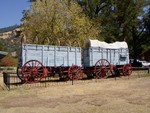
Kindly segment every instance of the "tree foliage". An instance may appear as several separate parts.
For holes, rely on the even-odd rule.
[[[0,39],[0,51],[7,51],[9,53],[16,51],[18,54],[18,48],[20,44],[21,40],[20,42],[20,37],[10,37],[6,39]]]
[[[82,11],[81,7],[75,2],[72,0],[43,0],[41,1],[33,2],[31,8],[28,10],[24,11],[24,17],[22,18],[23,24],[22,26],[24,30],[24,33],[28,39],[27,40],[32,43],[38,39],[38,43],[41,44],[47,44],[66,45],[70,45],[71,42],[71,46],[77,46],[77,41],[79,42],[81,46],[83,46],[83,42],[87,39],[95,39],[97,38],[102,39],[101,37],[97,37],[100,31],[96,26],[94,22],[93,22],[88,18],[85,15]]]
[[[142,7],[145,3],[145,0],[77,0],[83,9],[86,15],[88,16],[93,20],[95,20],[95,22],[101,30],[101,34],[100,35],[105,38],[103,39],[107,42],[122,41],[126,40],[125,41],[128,43],[131,55],[131,57],[137,58],[138,54],[140,54],[142,50],[141,47],[143,45],[148,44],[148,39],[149,39],[147,34],[145,31],[145,24],[149,24],[148,23],[146,20],[144,23],[145,23],[144,26],[142,24],[144,20],[138,19],[138,16],[142,15],[143,17],[143,12]],[[144,27],[141,30],[140,28],[141,24]]]
[[[141,28],[145,30],[142,31],[145,31],[141,34],[143,35],[141,36],[143,40],[143,42],[141,46],[141,49],[145,51],[149,49],[150,49],[150,6],[148,10],[143,17],[143,25],[142,23],[143,27]]]
[[[85,14],[85,15],[89,17],[88,21],[92,20],[95,24],[91,23],[95,26],[96,24],[96,28],[100,29],[102,31],[98,34],[98,37],[103,37],[105,42],[124,41],[124,40],[128,43],[130,51],[130,56],[135,59],[136,59],[139,54],[146,50],[150,48],[149,45],[150,41],[149,28],[149,13],[145,14],[144,12],[143,14],[143,6],[145,7],[148,2],[145,0],[66,0],[66,4],[70,2],[71,1],[75,1],[79,3],[82,8],[82,9]],[[144,17],[141,19],[137,18],[140,16]],[[68,9],[68,7],[70,5],[66,5]],[[71,36],[70,34],[69,32],[69,36]],[[67,32],[62,32],[65,33]]]
[[[105,41],[109,42],[113,42],[117,40],[120,41],[127,39],[129,38],[127,37],[131,37],[131,33],[130,31],[133,25],[134,26],[138,27],[137,26],[139,23],[137,17],[141,11],[138,9],[140,9],[141,1],[127,0],[126,1],[122,0],[91,0],[93,1],[87,0],[81,0],[83,1],[77,0],[81,5],[85,12],[91,19],[95,19],[95,21],[99,27],[102,31],[101,34],[105,39]]]

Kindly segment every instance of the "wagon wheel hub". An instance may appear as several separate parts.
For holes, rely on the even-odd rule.
[[[81,78],[83,74],[83,73],[80,67],[76,65],[72,65],[68,70],[68,76],[70,79],[71,80],[77,80]]]
[[[111,67],[110,69],[111,66],[109,62],[105,59],[101,59],[97,61],[94,68],[94,71],[96,78],[100,79],[98,78],[108,78],[106,77],[111,76]]]
[[[36,76],[38,74],[38,70],[36,68],[32,68],[30,71],[30,75],[32,76]]]

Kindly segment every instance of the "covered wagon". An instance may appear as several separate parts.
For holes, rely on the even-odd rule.
[[[124,40],[123,42],[107,43],[102,41],[94,40],[87,40],[85,44],[86,48],[84,48],[83,53],[83,61],[85,73],[89,76],[93,75],[93,74],[98,78],[108,77],[109,76],[118,74],[129,75],[132,73],[132,68],[130,64],[129,63],[129,52],[127,43]]]

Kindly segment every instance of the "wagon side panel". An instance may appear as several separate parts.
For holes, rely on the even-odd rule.
[[[121,65],[128,64],[129,62],[129,52],[127,48],[111,49],[96,47],[98,48],[85,48],[84,51],[84,65],[85,67],[89,67],[94,66],[97,61],[101,59],[106,59],[110,64],[117,65]]]
[[[70,66],[75,65],[81,66],[81,48],[75,47],[60,46],[55,46],[54,59],[54,66],[66,66],[64,67],[68,66],[66,67]]]
[[[129,52],[128,48],[121,48],[119,49],[118,58],[118,64],[116,65],[120,65],[129,64]]]
[[[101,59],[105,56],[107,55],[105,54],[104,54],[103,50],[100,48],[85,48],[83,51],[84,55],[83,53],[83,59],[84,67],[90,67],[94,66],[96,62],[100,59]]]
[[[74,64],[75,65],[81,66],[81,48],[77,47],[70,47],[69,50],[68,55],[69,53],[68,57],[69,55],[69,64],[68,62],[69,66],[70,66]]]
[[[44,66],[51,66],[55,67],[60,66],[71,66],[72,64],[76,65],[81,66],[81,48],[77,47],[58,46],[41,45],[28,44],[24,44],[23,46],[22,44],[20,55],[19,53],[20,59],[21,59],[19,64],[22,66],[26,62],[30,60],[37,60],[41,62]]]
[[[91,56],[90,61],[90,66],[94,66],[99,59],[104,59],[102,58],[106,55],[104,53],[103,55],[103,50],[100,48],[92,48],[90,51],[90,58]]]

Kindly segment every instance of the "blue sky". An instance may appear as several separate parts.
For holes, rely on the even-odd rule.
[[[22,11],[28,9],[30,6],[30,2],[29,4],[28,0],[0,0],[0,28],[8,27],[16,24],[19,25],[21,23],[20,19],[21,19],[23,15],[22,16]]]
[[[0,0],[0,28],[8,27],[10,26],[18,24],[16,25],[18,25],[22,22],[20,21],[23,15],[22,16],[22,11],[28,9],[30,6],[30,2],[29,4],[28,0]]]

